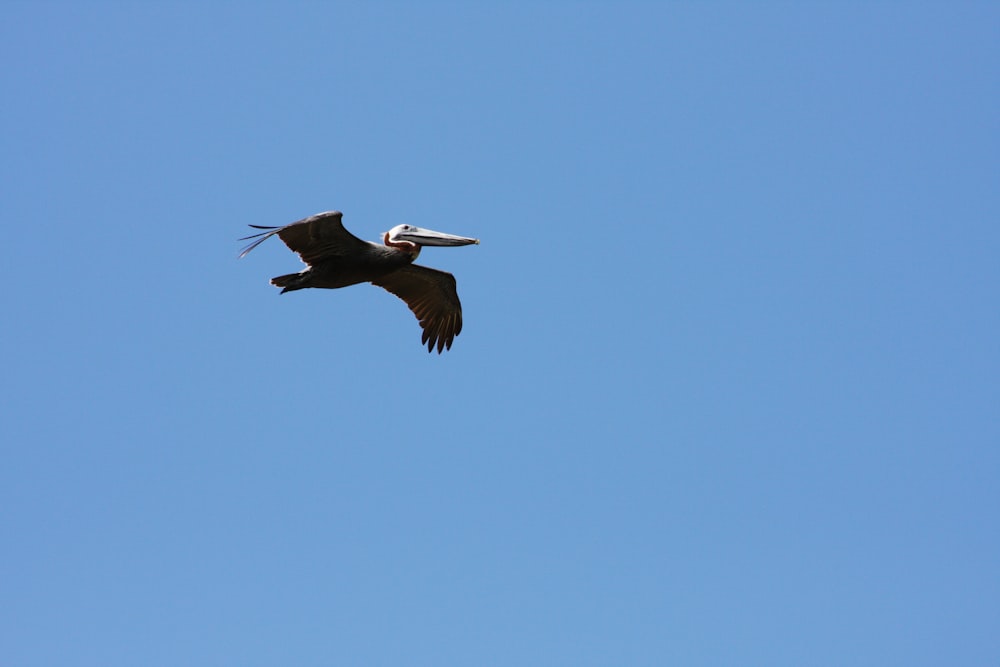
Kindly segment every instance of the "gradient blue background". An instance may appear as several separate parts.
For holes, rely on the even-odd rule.
[[[101,3],[7,2],[0,27],[3,372],[0,378],[0,665],[78,665],[1000,665],[1000,8],[994,3]],[[337,207],[349,229],[367,240],[402,222],[482,238],[482,246],[425,250],[420,262],[456,274],[467,326],[449,353],[427,355],[415,320],[400,301],[372,286],[279,295],[267,280],[301,265],[277,240],[237,261],[246,224],[276,225]]]

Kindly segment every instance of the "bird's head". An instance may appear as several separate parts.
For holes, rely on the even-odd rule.
[[[416,257],[423,246],[460,246],[480,243],[478,239],[458,236],[417,227],[405,224],[395,226],[384,234],[383,241],[386,246],[395,247],[411,253]]]

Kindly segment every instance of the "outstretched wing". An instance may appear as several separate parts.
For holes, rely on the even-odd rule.
[[[462,331],[462,316],[461,305],[457,292],[455,279],[452,274],[417,265],[407,265],[387,275],[371,281],[372,283],[384,288],[404,301],[417,318],[423,330],[422,343],[426,344],[430,353],[436,345],[439,355],[445,348],[450,349],[454,338]]]
[[[241,251],[239,257],[243,257],[270,237],[276,235],[307,264],[312,265],[315,261],[348,255],[368,245],[345,229],[342,223],[342,213],[338,211],[330,211],[314,215],[282,227],[270,227],[255,225],[248,225],[254,228],[268,230],[239,240],[255,239]]]

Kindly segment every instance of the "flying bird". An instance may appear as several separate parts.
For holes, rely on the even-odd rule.
[[[239,240],[255,239],[240,252],[240,259],[273,235],[277,236],[308,265],[303,271],[271,278],[271,284],[281,288],[281,293],[308,288],[339,288],[365,282],[380,286],[404,301],[417,318],[423,331],[421,340],[430,353],[436,347],[439,354],[445,349],[450,349],[454,339],[462,331],[462,313],[454,276],[449,273],[413,264],[423,246],[460,246],[479,243],[478,239],[456,236],[404,224],[396,226],[383,234],[382,245],[361,240],[344,228],[341,211],[329,211],[314,215],[282,227],[248,226],[265,231]]]

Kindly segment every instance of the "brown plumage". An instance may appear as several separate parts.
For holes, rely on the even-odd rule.
[[[383,288],[405,301],[423,328],[422,343],[427,345],[428,351],[450,349],[454,339],[462,330],[462,312],[454,277],[449,273],[413,264],[423,245],[450,246],[479,244],[477,239],[456,236],[401,224],[383,235],[383,246],[356,238],[342,226],[342,212],[332,211],[318,214],[282,227],[249,226],[265,231],[240,240],[255,239],[241,251],[240,258],[275,234],[308,265],[302,272],[273,277],[271,284],[282,288],[281,293],[313,287],[334,289],[368,281]]]

